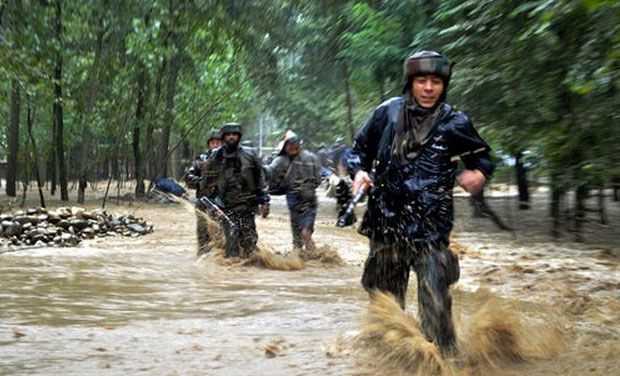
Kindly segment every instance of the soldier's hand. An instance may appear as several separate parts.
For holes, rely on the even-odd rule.
[[[465,170],[457,177],[458,184],[466,191],[473,195],[474,195],[480,192],[486,181],[484,174],[478,170]]]
[[[373,185],[372,179],[371,179],[369,175],[366,171],[360,170],[355,175],[352,187],[352,195],[355,196],[355,195],[360,189],[364,189],[365,190],[369,187]]]
[[[267,218],[270,212],[270,205],[269,203],[265,203],[267,204],[260,205],[260,213],[262,218]]]

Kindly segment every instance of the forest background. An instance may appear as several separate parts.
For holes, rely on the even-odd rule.
[[[619,71],[620,61],[620,0],[555,0],[519,1],[501,0],[385,1],[295,0],[135,0],[0,0],[0,155],[5,195],[13,197],[37,184],[42,195],[56,195],[68,202],[70,186],[77,187],[77,203],[83,203],[90,185],[105,178],[135,182],[135,197],[142,198],[155,178],[167,176],[180,177],[193,158],[206,148],[206,134],[229,120],[244,124],[244,138],[259,146],[275,146],[287,128],[297,131],[311,150],[350,143],[353,134],[380,102],[401,92],[403,59],[417,49],[439,50],[457,63],[447,100],[471,115],[479,131],[492,145],[500,167],[495,181],[518,185],[521,208],[527,208],[529,185],[534,181],[550,187],[550,214],[557,226],[562,210],[569,210],[577,229],[586,213],[585,199],[598,191],[600,220],[605,222],[605,195],[611,193],[617,202],[620,183]]]

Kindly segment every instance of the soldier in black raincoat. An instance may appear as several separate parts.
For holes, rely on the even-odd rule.
[[[208,150],[203,154],[199,154],[185,173],[183,177],[188,187],[196,190],[196,198],[200,199],[204,194],[200,188],[201,174],[201,166],[209,157],[213,151],[221,146],[221,135],[219,130],[211,130],[207,135],[207,142]],[[196,219],[196,229],[198,248],[197,255],[199,256],[210,251],[211,246],[210,237],[208,231],[207,220],[202,213],[206,213],[206,208],[197,200],[196,207],[197,212]]]
[[[320,163],[319,158],[313,153],[302,148],[302,143],[298,136],[292,131],[287,131],[279,147],[279,154],[265,169],[271,188],[285,193],[290,216],[294,247],[308,251],[312,251],[316,248],[312,237],[318,206],[316,188],[321,184]]]
[[[456,179],[465,190],[473,194],[477,193],[491,176],[494,168],[489,155],[490,148],[475,130],[469,117],[445,103],[446,93],[452,71],[452,63],[439,53],[432,51],[421,51],[405,59],[403,96],[390,99],[378,106],[367,123],[356,134],[347,162],[347,168],[354,178],[353,191],[369,189],[368,205],[360,230],[370,238],[370,250],[363,273],[362,284],[371,293],[376,290],[390,292],[396,297],[404,310],[406,293],[411,267],[417,275],[419,314],[423,330],[427,338],[435,343],[443,353],[451,353],[456,350],[456,337],[452,321],[449,287],[458,280],[460,273],[458,259],[449,248],[449,236],[453,226],[453,187]],[[457,177],[458,160],[463,160],[466,169]]]
[[[255,214],[259,207],[264,218],[268,215],[270,198],[265,189],[265,183],[264,174],[260,160],[253,149],[241,146],[240,141],[242,134],[240,125],[236,123],[228,123],[223,126],[221,130],[223,146],[213,152],[208,160],[201,167],[201,191],[222,211],[214,215],[219,216],[226,235],[226,258],[235,256],[246,257],[256,250],[256,245],[258,237],[255,221]]]

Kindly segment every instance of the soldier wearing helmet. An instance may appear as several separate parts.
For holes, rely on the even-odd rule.
[[[208,148],[206,152],[197,156],[190,167],[185,171],[184,178],[189,188],[197,190],[196,195],[198,198],[200,195],[199,189],[200,175],[200,166],[203,162],[207,160],[212,151],[220,147],[221,145],[221,135],[219,130],[212,130],[207,133],[207,144]]]
[[[353,193],[360,189],[368,190],[368,203],[360,231],[370,239],[370,249],[363,272],[362,285],[372,295],[375,290],[392,293],[404,309],[410,270],[414,269],[417,279],[419,312],[422,328],[428,340],[436,344],[445,355],[456,351],[456,338],[451,315],[450,285],[457,281],[460,273],[458,259],[449,249],[449,237],[453,224],[453,187],[456,180],[464,189],[472,194],[479,192],[494,170],[489,154],[490,148],[475,130],[468,115],[455,109],[445,102],[453,67],[453,63],[440,53],[433,51],[420,51],[406,58],[403,65],[404,75],[403,95],[386,101],[377,107],[366,124],[356,133],[351,153],[347,157],[347,168],[354,179]],[[457,177],[458,160],[463,160],[466,169]]]
[[[207,133],[207,150],[204,154],[199,154],[186,171],[183,177],[189,189],[196,189],[196,198],[200,198],[204,193],[200,190],[201,172],[201,166],[209,157],[213,151],[221,146],[221,136],[219,130],[213,129]],[[196,221],[197,225],[196,229],[197,233],[198,256],[209,251],[210,247],[210,239],[207,227],[206,219],[202,213],[197,213]],[[201,212],[204,212],[204,209],[201,205],[197,204],[196,209]]]
[[[265,180],[261,162],[254,150],[240,145],[242,134],[241,125],[236,123],[227,123],[221,128],[222,142],[222,147],[214,151],[210,157],[201,167],[201,188],[209,199],[217,205],[226,216],[227,220],[221,222],[226,234],[226,257],[247,257],[256,250],[258,235],[256,230],[255,215],[259,207],[263,218],[269,214],[269,196],[265,189]]]

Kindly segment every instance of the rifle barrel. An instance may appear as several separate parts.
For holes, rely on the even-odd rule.
[[[344,213],[338,220],[336,226],[339,227],[346,227],[348,220],[354,212],[357,205],[361,200],[367,191],[361,187],[356,194],[351,200],[348,204],[346,209]]]

